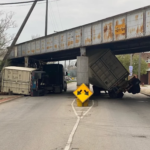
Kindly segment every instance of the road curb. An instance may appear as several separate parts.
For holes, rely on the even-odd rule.
[[[145,93],[140,93],[145,95],[147,96],[150,96],[149,94]]]
[[[5,101],[0,102],[0,104],[14,100],[18,99],[19,98],[24,97],[22,96],[17,96],[19,97],[15,97],[10,99],[8,97],[8,100],[3,100]]]
[[[150,96],[150,88],[145,87],[141,87],[141,89],[140,93],[146,95],[146,96]]]
[[[143,94],[147,96],[150,96],[150,94],[149,94],[142,92],[140,93]]]

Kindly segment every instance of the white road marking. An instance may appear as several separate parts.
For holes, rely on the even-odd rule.
[[[73,107],[76,108],[80,108],[78,107]],[[84,107],[87,108],[91,108],[89,107]]]
[[[74,105],[73,105],[75,101],[75,99],[74,99],[71,105],[74,112],[77,118],[77,120],[73,128],[73,131],[72,129],[70,136],[69,134],[69,138],[65,147],[64,150],[69,150],[73,139],[73,137],[75,133],[81,119],[90,111],[94,104],[94,101],[91,102],[93,102],[91,107],[90,108],[89,106],[87,111],[76,111]],[[86,113],[82,113],[84,114],[80,117],[77,113],[78,112],[84,112]]]
[[[78,117],[76,123],[73,128],[73,130],[72,130],[68,140],[65,148],[63,149],[65,150],[69,150],[73,139],[73,137],[77,128],[80,121],[80,117]]]
[[[85,111],[76,111],[77,113],[80,112],[87,112]]]
[[[74,112],[78,119],[78,115],[73,104],[74,104],[75,100],[76,99],[74,99],[71,105]]]
[[[92,106],[90,107],[89,108],[83,115],[81,118],[82,119],[91,109],[94,105],[94,101],[92,101]]]

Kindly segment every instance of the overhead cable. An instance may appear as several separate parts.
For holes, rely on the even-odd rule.
[[[30,3],[35,2],[33,0],[32,1],[28,1],[20,2],[6,3],[0,3],[0,5],[13,5],[26,3]],[[42,1],[46,1],[44,0],[38,0],[39,2]],[[50,2],[54,2],[54,1],[50,1]],[[57,1],[59,0],[54,0]]]

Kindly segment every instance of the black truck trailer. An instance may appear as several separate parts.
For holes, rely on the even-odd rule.
[[[50,91],[48,92],[61,93],[63,91],[67,91],[67,83],[65,79],[66,72],[64,70],[63,65],[59,64],[45,64],[47,65],[43,65],[43,71],[46,72],[45,84],[46,84],[45,86],[46,90]]]

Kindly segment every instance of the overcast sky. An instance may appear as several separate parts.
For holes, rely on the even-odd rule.
[[[49,0],[49,7],[48,34],[54,33],[54,31],[60,31],[82,25],[109,17],[115,15],[122,13],[142,7],[149,5],[150,5],[150,0],[59,0],[57,1],[53,0]],[[36,6],[31,15],[17,43],[23,42],[29,40],[30,40],[32,35],[37,35],[43,36],[44,34],[45,18],[45,2],[39,2]],[[29,9],[31,6],[31,4],[21,4],[23,5],[0,6],[0,10],[7,12],[11,11],[15,13],[14,18],[12,18],[16,21],[17,25],[17,28],[10,30],[9,29],[9,33],[13,33],[15,34],[18,30]],[[28,0],[0,0],[0,3],[12,2],[25,1],[30,1]]]

